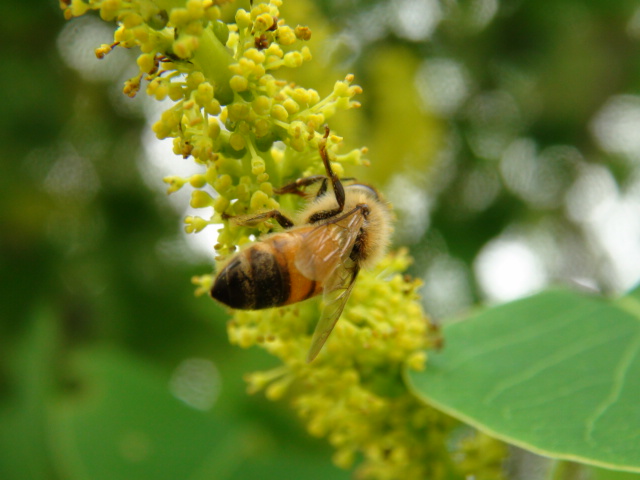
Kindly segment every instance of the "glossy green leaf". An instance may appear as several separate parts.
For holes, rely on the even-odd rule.
[[[629,471],[640,471],[640,299],[631,295],[614,302],[566,291],[552,291],[483,311],[444,329],[445,346],[441,352],[432,354],[426,371],[408,374],[409,381],[417,395],[436,407],[497,437],[544,455]]]

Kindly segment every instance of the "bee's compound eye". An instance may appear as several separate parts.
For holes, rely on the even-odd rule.
[[[376,200],[379,200],[379,196],[377,191],[372,187],[368,185],[362,184],[351,184],[353,185],[348,185],[346,188],[348,189],[361,191]]]

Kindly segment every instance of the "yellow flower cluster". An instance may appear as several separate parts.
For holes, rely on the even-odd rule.
[[[282,178],[293,179],[319,170],[320,162],[311,167],[310,158],[318,158],[317,149],[325,121],[338,111],[360,106],[352,98],[361,92],[351,75],[336,83],[331,93],[323,99],[318,93],[275,78],[271,73],[282,67],[294,68],[311,59],[311,51],[303,43],[311,37],[311,30],[306,26],[289,27],[280,16],[281,0],[254,3],[250,10],[236,9],[234,22],[222,22],[224,12],[220,5],[229,2],[218,0],[189,0],[171,3],[173,8],[166,8],[167,2],[147,0],[61,0],[67,18],[82,15],[91,10],[98,10],[102,19],[119,23],[112,44],[99,47],[95,53],[100,59],[116,47],[139,47],[141,53],[137,60],[140,73],[125,83],[124,94],[135,96],[146,81],[146,93],[158,100],[168,98],[175,102],[152,127],[157,138],[174,138],[174,152],[186,158],[191,157],[203,167],[203,172],[190,178],[167,177],[170,194],[188,183],[193,187],[191,206],[208,210],[212,213],[185,218],[186,232],[197,232],[212,224],[221,225],[216,249],[221,258],[249,239],[252,234],[268,230],[272,224],[262,225],[257,229],[237,226],[227,221],[230,217],[280,207],[273,195],[274,187],[284,183]],[[331,149],[337,162],[361,163],[361,150],[355,150],[345,155],[335,155],[341,139],[333,135]]]
[[[458,445],[448,445],[451,432],[459,423],[421,402],[408,391],[403,380],[403,371],[407,368],[417,370],[425,368],[427,349],[436,347],[440,341],[439,334],[423,311],[416,291],[421,283],[404,275],[410,261],[405,250],[386,256],[374,270],[360,272],[353,294],[325,347],[311,365],[305,361],[314,325],[320,314],[319,303],[311,302],[260,312],[238,311],[228,325],[230,341],[244,348],[259,345],[282,360],[283,365],[272,370],[246,375],[250,392],[264,390],[268,398],[275,400],[287,395],[306,424],[310,435],[327,438],[335,449],[334,464],[349,469],[360,456],[357,477],[375,479],[443,479],[455,474],[483,474],[477,478],[500,479],[504,451],[500,443],[488,437],[467,437]]]
[[[237,312],[228,326],[230,341],[246,348],[258,344],[283,361],[283,366],[270,371],[253,373],[247,377],[250,391],[265,389],[268,398],[275,399],[289,393],[298,412],[305,419],[309,432],[316,436],[325,436],[336,449],[333,462],[344,468],[350,467],[358,454],[364,455],[363,470],[375,465],[376,474],[366,475],[372,478],[386,478],[381,472],[385,469],[395,474],[387,478],[422,478],[416,474],[433,467],[433,462],[421,462],[428,457],[436,457],[441,454],[442,438],[449,429],[431,422],[431,417],[440,418],[436,412],[422,405],[407,392],[402,377],[404,367],[420,370],[424,368],[426,359],[425,349],[437,342],[438,338],[422,309],[416,292],[419,282],[403,275],[410,261],[404,250],[385,258],[373,271],[361,271],[352,296],[325,347],[316,360],[310,365],[305,360],[315,322],[320,314],[318,302],[310,302],[262,312]],[[416,469],[415,476],[400,475],[409,468]],[[428,442],[429,436],[439,437],[435,442]]]
[[[187,232],[198,232],[213,224],[222,224],[215,249],[223,257],[255,235],[272,229],[271,220],[255,228],[229,222],[230,217],[280,207],[273,188],[304,176],[325,173],[317,151],[324,124],[335,112],[360,106],[352,98],[361,92],[352,75],[335,83],[333,91],[323,98],[316,92],[276,78],[272,73],[283,67],[294,68],[311,59],[310,49],[304,44],[313,35],[307,26],[288,27],[279,13],[282,0],[253,0],[250,10],[225,8],[226,0],[60,0],[67,19],[96,10],[104,20],[118,22],[113,44],[99,46],[95,52],[99,59],[117,47],[139,47],[139,74],[125,83],[124,93],[133,97],[145,86],[146,93],[158,100],[170,99],[174,102],[152,127],[158,139],[172,138],[175,154],[193,158],[203,169],[189,178],[166,177],[169,194],[189,184],[192,189],[191,207],[210,210],[208,215],[185,218]],[[425,350],[438,343],[438,334],[424,313],[416,292],[419,283],[403,275],[410,261],[403,251],[386,257],[374,271],[361,271],[351,298],[324,349],[311,365],[305,361],[312,331],[320,314],[320,302],[312,301],[259,312],[237,311],[227,327],[231,342],[246,348],[257,344],[282,360],[282,366],[267,372],[258,372],[247,376],[250,392],[264,389],[271,400],[289,395],[311,434],[326,437],[335,448],[334,463],[347,469],[362,455],[359,473],[363,478],[392,479],[450,478],[456,467],[446,440],[456,422],[423,404],[408,392],[402,377],[404,369],[424,369],[427,358]],[[473,438],[460,447],[459,463],[465,473],[500,471],[491,462],[483,462],[485,447]],[[341,138],[332,134],[326,143],[338,175],[343,176],[343,164],[362,165],[364,149],[338,155]],[[194,279],[199,294],[209,291],[214,277],[206,275]]]

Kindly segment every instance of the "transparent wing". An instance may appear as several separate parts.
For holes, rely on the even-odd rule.
[[[325,285],[324,294],[324,301],[325,305],[315,329],[312,339],[310,349],[307,356],[307,362],[313,361],[320,351],[331,333],[343,310],[347,302],[354,287],[359,268],[355,262],[348,260],[338,268],[334,272]]]
[[[303,235],[301,245],[296,255],[295,264],[298,269],[303,275],[312,280],[323,281],[331,276],[338,266],[348,259],[364,221],[364,216],[360,208],[355,208],[351,211],[330,222],[318,226]]]

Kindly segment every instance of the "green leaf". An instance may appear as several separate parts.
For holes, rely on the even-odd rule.
[[[49,446],[45,440],[45,436],[47,421],[45,413],[46,399],[53,389],[54,368],[52,360],[60,339],[58,319],[50,307],[38,306],[30,316],[24,337],[18,342],[12,355],[7,359],[6,366],[8,376],[9,396],[3,397],[0,406],[0,476],[1,480],[24,479],[39,479],[52,478],[53,471]]]
[[[257,420],[243,420],[236,417],[240,412],[231,412],[228,407],[214,406],[210,413],[189,408],[170,394],[166,376],[152,366],[119,349],[94,348],[74,354],[71,364],[76,391],[64,395],[49,409],[50,427],[50,440],[59,477],[71,480],[212,480],[303,478],[313,480],[325,478],[346,479],[350,475],[332,465],[327,452],[308,449],[309,445],[273,431]]]
[[[628,292],[627,297],[633,297],[639,301],[640,301],[640,283],[633,288],[633,289]]]
[[[636,473],[606,469],[590,467],[591,469],[587,478],[594,480],[640,480],[640,475]]]
[[[640,480],[640,476],[638,473],[601,468],[565,460],[554,460],[550,465],[552,466],[544,477],[548,480]]]
[[[541,454],[621,470],[640,471],[640,302],[636,297],[628,296],[614,302],[565,291],[551,291],[475,314],[465,321],[449,325],[444,329],[445,347],[441,352],[432,354],[426,371],[408,374],[409,382],[417,395],[441,410],[499,438]]]
[[[229,422],[188,407],[170,394],[167,379],[149,365],[119,350],[102,349],[86,350],[75,355],[71,364],[75,392],[63,396],[49,410],[51,425],[50,440],[61,477],[70,479],[113,480],[146,479],[163,480],[213,478],[228,478],[230,473],[243,459],[251,445],[242,431],[232,429]]]

